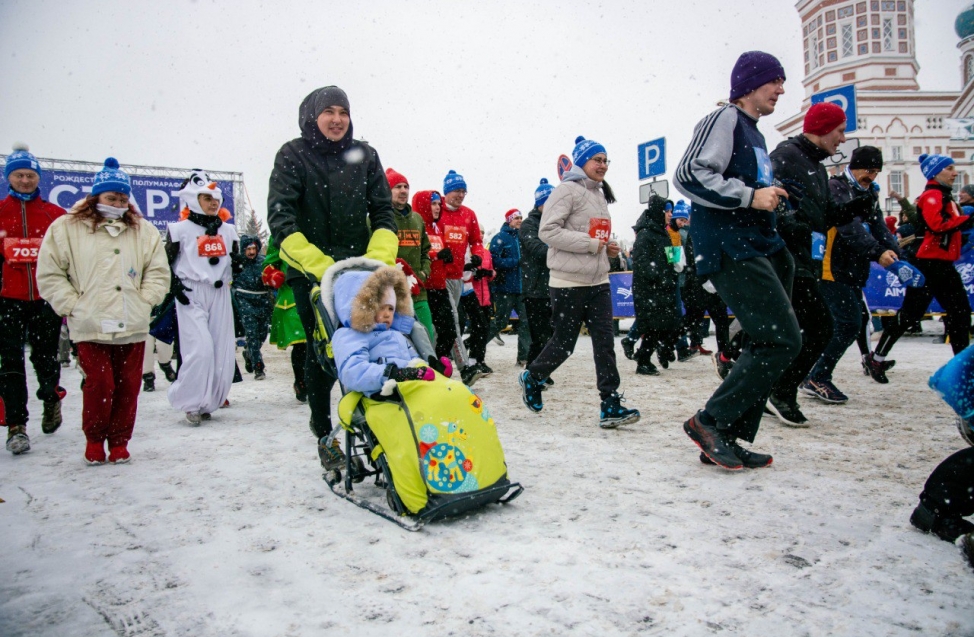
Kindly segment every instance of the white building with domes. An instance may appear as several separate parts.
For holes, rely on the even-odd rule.
[[[955,184],[957,189],[974,181],[974,4],[956,18],[955,30],[959,39],[959,91],[922,91],[916,79],[919,66],[916,60],[913,0],[800,0],[795,4],[802,23],[805,97],[802,103],[802,111],[782,121],[776,128],[785,138],[801,134],[804,115],[813,94],[844,85],[855,84],[857,100],[857,130],[847,135],[883,150],[884,168],[879,180],[884,195],[896,191],[913,200],[923,191],[925,184],[917,159],[920,154],[945,154],[953,158],[960,174]],[[886,201],[893,211],[897,208],[896,203]]]

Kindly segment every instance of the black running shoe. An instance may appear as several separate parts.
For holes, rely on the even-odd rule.
[[[712,357],[716,373],[721,380],[725,379],[730,372],[734,365],[734,360],[723,360],[720,352],[715,352]]]
[[[871,352],[865,355],[863,362],[868,374],[875,381],[881,384],[887,384],[889,381],[885,373],[892,365],[887,365],[887,361],[876,361],[874,358],[874,353]]]
[[[701,450],[713,463],[730,470],[737,470],[742,469],[744,465],[731,449],[724,435],[715,426],[705,423],[698,412],[683,424],[684,431]]]
[[[767,403],[766,409],[780,421],[787,426],[799,428],[808,428],[807,419],[801,411],[797,403],[793,401],[789,402],[778,398],[772,393]]]
[[[656,376],[660,375],[660,372],[656,366],[650,362],[644,364],[638,365],[636,369],[636,374],[643,375]]]
[[[473,386],[477,380],[484,376],[484,373],[479,364],[475,364],[473,365],[468,365],[461,370],[461,379],[463,383],[469,387]]]
[[[735,441],[731,441],[727,443],[729,447],[740,460],[745,468],[762,468],[770,466],[773,462],[772,456],[768,454],[763,454],[751,451],[743,447]]]
[[[245,349],[242,354],[243,358],[245,362],[245,370],[247,373],[251,373],[255,370],[249,354]]]
[[[636,341],[629,339],[628,336],[621,338],[621,344],[625,357],[630,360],[634,360],[634,350]]]

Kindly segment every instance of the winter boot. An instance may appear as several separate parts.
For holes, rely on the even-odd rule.
[[[28,452],[30,448],[29,438],[26,433],[26,425],[10,425],[8,428],[8,437],[6,443],[6,449],[14,455],[19,455]]]
[[[318,448],[319,459],[322,467],[327,471],[339,470],[345,468],[345,462],[346,458],[340,446],[340,443],[337,437],[329,441],[327,436],[319,439]]]
[[[484,373],[479,364],[469,364],[461,370],[461,379],[463,383],[469,387],[472,387],[476,381],[484,375]]]
[[[61,426],[62,422],[61,403],[60,399],[52,399],[54,400],[44,401],[43,413],[41,426],[43,434],[53,434]]]
[[[115,447],[111,447],[109,450],[108,462],[114,464],[122,464],[130,462],[130,455],[127,449],[127,446],[123,444]]]
[[[202,418],[200,412],[185,412],[186,419],[191,425],[195,426],[199,426],[201,422]]]
[[[264,363],[257,363],[254,367],[254,376],[255,380],[260,381],[266,378]]]
[[[254,366],[251,360],[249,353],[245,349],[242,354],[243,358],[245,362],[245,371],[248,373],[254,373]]]
[[[910,517],[910,523],[919,530],[928,533],[933,533],[943,540],[953,543],[960,536],[974,532],[974,524],[958,516],[941,516],[933,509],[921,501]]]
[[[85,462],[90,466],[100,465],[105,463],[106,459],[105,447],[104,442],[94,442],[89,440],[87,443],[84,458]]]
[[[537,413],[541,411],[543,407],[542,392],[544,381],[538,381],[533,378],[528,370],[524,370],[518,377],[519,383],[522,389],[522,399],[525,405],[532,411]]]
[[[143,383],[142,392],[155,392],[155,376],[154,372],[150,372],[142,375]]]
[[[612,429],[621,425],[635,423],[640,419],[640,411],[623,407],[620,403],[625,399],[620,394],[613,392],[610,396],[601,401],[599,426],[604,429]]]
[[[170,383],[174,383],[177,377],[176,371],[173,368],[171,363],[160,363],[159,366],[163,372],[167,381]]]
[[[724,434],[718,430],[712,418],[707,416],[701,410],[684,423],[684,431],[710,461],[728,470],[737,470],[742,469],[744,465],[731,448]]]

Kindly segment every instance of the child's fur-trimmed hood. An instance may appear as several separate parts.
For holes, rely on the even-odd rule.
[[[409,284],[402,271],[394,267],[384,266],[370,273],[361,273],[367,275],[351,302],[350,312],[347,325],[357,331],[365,333],[372,332],[376,327],[375,316],[380,306],[384,290],[390,286],[394,289],[397,301],[395,311],[399,315],[412,317],[414,314]],[[336,294],[339,293],[341,278],[351,277],[353,273],[349,272],[339,279],[339,284],[336,284]],[[341,302],[336,298],[336,303],[340,306]]]

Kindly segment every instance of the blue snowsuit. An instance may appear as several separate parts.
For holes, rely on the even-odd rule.
[[[263,371],[264,367],[261,351],[261,347],[268,335],[274,304],[273,292],[263,284],[262,275],[264,258],[259,252],[262,246],[260,238],[246,235],[240,238],[240,253],[244,255],[248,246],[257,245],[258,255],[254,259],[244,258],[242,271],[234,277],[232,287],[238,313],[246,335],[246,346],[245,353],[255,371]]]

